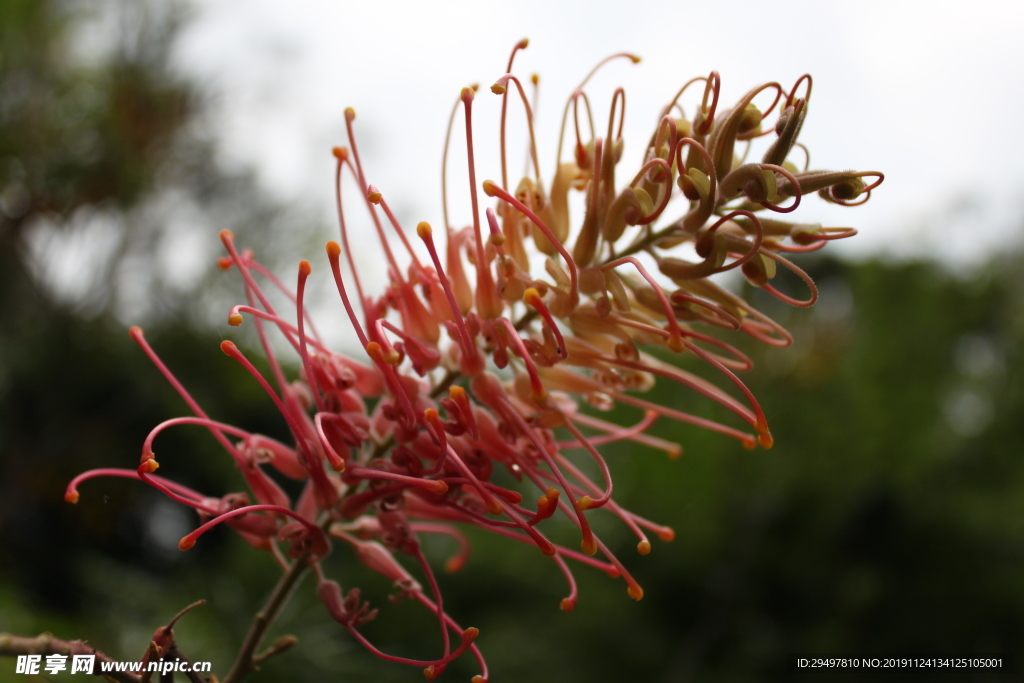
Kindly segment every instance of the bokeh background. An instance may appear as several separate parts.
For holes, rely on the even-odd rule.
[[[334,235],[330,146],[344,143],[342,108],[354,105],[368,171],[407,222],[441,222],[438,175],[445,123],[460,86],[501,76],[509,48],[524,35],[533,42],[517,60],[520,74],[541,73],[540,154],[552,164],[561,102],[594,62],[621,49],[643,55],[641,65],[613,64],[594,84],[602,103],[619,83],[628,88],[627,154],[639,155],[659,106],[687,79],[715,68],[722,72],[726,104],[755,83],[814,73],[814,97],[803,139],[816,166],[883,170],[887,181],[863,208],[807,207],[800,216],[861,228],[861,236],[799,261],[822,286],[821,303],[810,311],[789,309],[753,290],[746,294],[795,334],[790,350],[748,348],[757,365],[746,379],[765,407],[778,445],[750,453],[725,438],[661,422],[652,431],[685,445],[680,461],[635,448],[608,448],[618,494],[628,508],[676,528],[678,539],[641,558],[615,523],[601,529],[647,590],[640,604],[628,599],[620,582],[580,569],[581,602],[571,616],[558,611],[563,579],[541,555],[476,533],[466,569],[441,578],[450,612],[477,627],[496,681],[660,681],[867,680],[864,672],[799,673],[788,667],[791,653],[1000,654],[1016,673],[927,672],[917,680],[1017,680],[1024,675],[1024,266],[1020,126],[1024,56],[1015,38],[1024,14],[1009,3],[639,3],[488,3],[208,2],[8,0],[0,4],[0,631],[86,639],[115,658],[138,659],[154,629],[188,602],[209,599],[176,629],[184,653],[224,671],[277,574],[273,562],[228,533],[212,533],[186,554],[175,543],[194,523],[192,515],[133,482],[101,480],[85,485],[77,507],[63,503],[64,485],[84,468],[132,465],[151,426],[186,409],[125,334],[128,324],[143,324],[152,343],[215,418],[275,435],[285,428],[263,395],[216,347],[221,338],[248,339],[224,323],[228,306],[242,296],[237,280],[213,268],[223,227],[288,274],[304,256],[323,274],[322,243]],[[376,662],[330,620],[306,582],[270,634],[297,634],[299,648],[268,663],[252,681],[414,681],[420,671]],[[429,652],[430,617],[412,605],[388,605],[389,587],[337,551],[329,570],[346,586],[361,585],[383,612],[367,630],[387,651]],[[160,438],[174,477],[202,491],[225,492],[241,487],[232,466],[203,435],[182,429]],[[324,286],[317,293],[318,318],[340,348],[352,343]],[[662,384],[655,399],[713,417],[711,408]],[[495,169],[494,119],[477,127],[485,168]],[[467,658],[444,675],[454,681],[475,673]],[[440,541],[427,549],[439,562],[454,549]],[[25,680],[3,659],[0,680]]]

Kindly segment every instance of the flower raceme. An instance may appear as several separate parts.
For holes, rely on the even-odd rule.
[[[384,659],[423,667],[428,680],[468,649],[488,675],[472,628],[463,629],[445,612],[437,580],[421,549],[422,534],[453,536],[461,549],[446,565],[453,572],[465,563],[469,545],[457,525],[477,526],[534,546],[552,559],[569,584],[560,608],[571,612],[578,598],[569,559],[625,580],[629,596],[640,600],[644,591],[591,527],[593,510],[606,509],[635,534],[640,554],[651,552],[650,533],[667,542],[675,533],[617,504],[609,468],[598,446],[626,439],[679,457],[681,447],[644,433],[657,418],[668,418],[725,434],[748,448],[772,446],[771,432],[759,403],[736,374],[753,366],[743,353],[711,332],[734,332],[779,347],[793,342],[785,329],[713,280],[715,274],[737,269],[753,285],[794,306],[813,306],[818,294],[812,279],[786,257],[856,234],[853,228],[832,228],[787,219],[812,191],[828,202],[851,206],[865,202],[884,177],[878,172],[802,170],[789,159],[796,146],[805,165],[810,156],[797,139],[808,109],[813,79],[805,74],[788,90],[775,81],[752,88],[732,108],[721,107],[719,73],[687,81],[660,113],[641,166],[625,185],[616,176],[623,151],[624,89],[613,91],[606,134],[596,128],[585,87],[595,71],[614,59],[640,60],[628,54],[612,55],[590,72],[566,102],[554,176],[547,185],[541,178],[530,98],[511,66],[525,40],[514,47],[505,72],[490,89],[501,99],[500,180],[478,180],[474,158],[475,88],[463,88],[452,112],[448,141],[459,111],[463,113],[471,204],[466,228],[449,221],[446,193],[447,146],[442,175],[444,205],[443,245],[426,221],[411,231],[399,223],[381,190],[369,183],[357,148],[352,108],[344,111],[349,146],[334,148],[340,236],[325,249],[341,302],[362,347],[362,357],[348,357],[325,346],[303,304],[310,263],[302,260],[293,292],[223,231],[223,269],[238,269],[248,301],[231,309],[228,322],[235,327],[251,317],[270,368],[267,379],[230,340],[220,348],[249,372],[277,406],[292,436],[288,444],[211,419],[152,350],[137,327],[130,334],[194,413],[161,423],[145,439],[139,468],[90,470],[70,483],[66,498],[75,503],[82,480],[102,475],[138,478],[199,513],[202,524],[180,541],[184,551],[212,526],[225,522],[256,548],[270,550],[286,570],[291,560],[314,568],[320,600],[363,646]],[[377,614],[354,588],[346,594],[320,567],[334,540],[348,547],[356,560],[393,581],[401,596],[416,600],[437,615],[443,650],[437,660],[419,661],[382,653],[358,629]],[[214,499],[156,475],[153,441],[162,430],[179,425],[204,426],[236,462],[249,490]],[[377,296],[365,292],[353,254],[342,188],[344,173],[354,180],[387,261],[388,286]],[[639,398],[658,378],[673,381],[734,412],[743,429]],[[529,128],[529,174],[512,186],[507,170],[505,128],[509,98],[518,94]],[[580,551],[550,541],[545,522],[559,514],[579,528]],[[290,382],[268,339],[273,327],[296,352],[300,378]],[[582,403],[602,412],[620,404],[641,409],[643,416],[635,425],[616,425],[579,409]],[[709,365],[730,391],[660,358],[657,350]],[[790,270],[806,283],[809,295],[797,300],[772,285],[780,269]],[[294,502],[267,472],[306,482],[302,493]],[[569,194],[582,191],[584,212],[577,226],[570,222]],[[745,161],[754,139],[771,137],[761,161]],[[704,88],[689,117],[681,100],[692,85]],[[277,290],[296,310],[279,314],[266,290]],[[396,558],[412,557],[428,587],[424,588]],[[571,110],[574,134],[571,157],[561,154]],[[534,268],[537,250],[544,257],[542,274]],[[590,127],[581,132],[580,109]]]

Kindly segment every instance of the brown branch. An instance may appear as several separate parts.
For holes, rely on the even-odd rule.
[[[263,638],[268,627],[276,617],[299,580],[309,566],[308,558],[299,558],[280,578],[267,602],[256,616],[239,652],[238,656],[224,680],[224,683],[238,683],[244,676],[256,669],[254,654]]]
[[[7,633],[0,633],[0,656],[37,655],[96,655],[96,671],[102,671],[102,663],[114,662],[111,658],[80,640],[72,641],[67,641],[54,638],[52,634],[44,633],[34,637],[19,636]],[[128,672],[109,671],[104,673],[106,677],[119,683],[140,683],[140,677]]]

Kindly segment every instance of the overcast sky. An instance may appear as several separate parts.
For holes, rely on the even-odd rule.
[[[636,67],[624,60],[609,65],[591,87],[598,120],[605,120],[612,89],[624,85],[628,96],[625,169],[634,168],[660,108],[688,78],[717,69],[722,75],[724,104],[729,105],[755,84],[776,79],[787,87],[806,71],[814,75],[814,90],[802,139],[810,148],[814,167],[884,171],[887,180],[866,206],[856,209],[833,208],[816,199],[798,212],[801,219],[861,227],[862,235],[840,247],[851,256],[883,250],[895,253],[936,253],[949,260],[969,260],[1019,237],[1022,225],[1016,206],[1024,197],[1020,139],[1024,53],[1018,36],[1024,25],[1024,5],[986,0],[967,2],[860,1],[855,3],[788,2],[537,2],[363,3],[308,0],[210,0],[196,3],[196,14],[180,45],[180,62],[220,97],[217,127],[226,160],[255,166],[266,185],[282,197],[310,203],[328,217],[332,211],[332,145],[344,144],[343,107],[354,106],[368,174],[407,220],[440,222],[439,166],[447,117],[461,87],[476,81],[486,87],[503,73],[510,49],[521,37],[530,37],[530,47],[517,58],[517,74],[542,76],[538,128],[543,169],[550,178],[561,108],[568,93],[598,60],[625,50],[644,58]],[[482,148],[481,177],[497,177],[497,97],[482,89],[476,138]],[[517,169],[523,146],[511,146]],[[457,209],[466,196],[452,193]],[[686,101],[691,116],[696,92]],[[459,224],[470,214],[455,212]]]

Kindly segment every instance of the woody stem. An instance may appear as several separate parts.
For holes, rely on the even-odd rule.
[[[47,633],[34,637],[19,636],[7,633],[0,633],[0,656],[37,655],[49,655],[53,654],[70,655],[96,655],[96,670],[100,670],[101,664],[114,662],[111,658],[81,641],[67,641],[58,639]],[[132,673],[112,670],[104,673],[112,680],[122,683],[139,683],[139,677]]]
[[[270,625],[277,616],[310,564],[306,556],[296,560],[287,571],[281,576],[264,606],[256,615],[235,661],[225,678],[223,683],[237,683],[256,668],[254,655]],[[326,527],[330,522],[329,518],[321,527]]]

